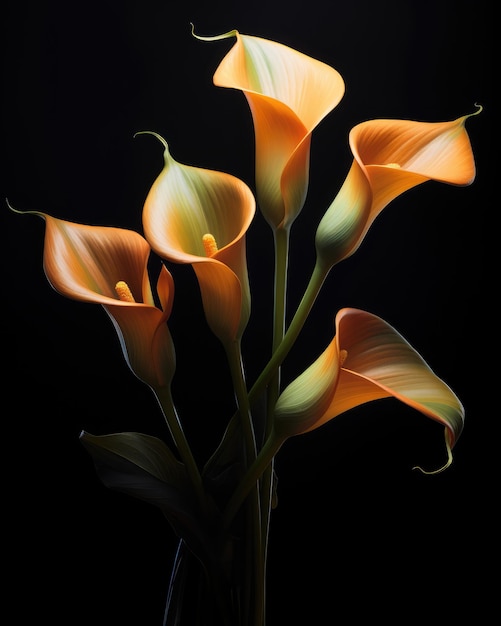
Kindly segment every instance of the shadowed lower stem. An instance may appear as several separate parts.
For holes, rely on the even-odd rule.
[[[246,492],[249,497],[246,512],[246,520],[247,558],[253,567],[244,569],[246,578],[251,578],[251,584],[245,584],[244,590],[247,595],[243,600],[249,605],[250,611],[246,613],[249,626],[262,626],[264,622],[264,565],[262,549],[260,494],[259,485],[257,482]],[[257,455],[257,449],[255,436],[242,361],[240,342],[237,341],[226,347],[227,355],[233,382],[244,439],[245,448],[244,452],[246,469],[254,463]]]

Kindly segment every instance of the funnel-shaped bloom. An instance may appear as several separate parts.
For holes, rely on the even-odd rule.
[[[354,253],[361,243],[372,223],[379,214],[393,199],[413,187],[430,180],[461,186],[471,185],[475,176],[475,163],[469,138],[464,125],[468,118],[480,112],[481,108],[476,112],[449,122],[432,123],[402,120],[370,120],[355,126],[350,133],[349,140],[354,159],[345,182],[319,224],[316,235],[316,245],[318,258],[329,267]]]
[[[205,315],[208,323],[214,333],[225,345],[240,338],[247,324],[250,313],[250,292],[247,270],[245,236],[255,213],[255,198],[245,182],[229,174],[180,164],[173,159],[164,140],[152,132],[164,145],[164,168],[153,184],[147,196],[143,210],[143,224],[145,236],[156,253],[163,258],[175,263],[192,264],[199,283]]]
[[[157,292],[162,310],[155,305],[147,270],[150,248],[146,240],[136,232],[119,228],[83,225],[55,218],[44,213],[34,212],[46,221],[44,248],[44,271],[53,288],[66,297],[80,301],[101,304],[112,320],[120,339],[123,353],[130,368],[137,377],[155,389],[170,385],[175,369],[175,353],[171,337],[166,322],[171,312],[174,293],[174,286],[172,277],[166,268],[162,267],[157,284]]]
[[[451,463],[451,451],[463,428],[464,410],[459,400],[449,387],[432,371],[422,358],[396,330],[380,318],[367,312],[351,308],[344,308],[336,315],[336,333],[332,341],[320,357],[283,391],[276,405],[275,428],[278,436],[286,437],[314,430],[342,413],[362,404],[378,399],[393,397],[412,407],[445,426],[445,436],[449,459],[447,465]]]
[[[208,41],[236,37],[236,42],[217,68],[213,78],[214,85],[242,90],[249,104],[254,124],[256,152],[256,183],[258,204],[266,220],[275,228],[288,228],[302,209],[308,188],[311,133],[324,117],[335,108],[344,95],[345,88],[343,79],[334,68],[282,44],[254,36],[244,35],[234,30],[216,37],[196,37]]]

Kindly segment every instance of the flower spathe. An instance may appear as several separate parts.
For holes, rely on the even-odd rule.
[[[245,235],[255,213],[255,199],[248,186],[241,180],[227,173],[180,164],[171,156],[166,141],[155,133],[151,133],[164,144],[164,167],[150,189],[143,208],[143,224],[145,236],[155,252],[162,258],[175,263],[192,264],[199,283],[204,310],[208,324],[216,336],[225,344],[233,342],[241,337],[250,316],[250,293],[247,270]],[[206,234],[212,237],[212,247],[207,248],[203,241]]]
[[[258,205],[268,223],[275,228],[289,228],[302,209],[308,189],[311,133],[324,117],[337,106],[345,93],[344,79],[333,67],[282,44],[259,37],[240,34],[236,29],[212,38],[195,35],[199,40],[210,41],[234,37],[237,41],[221,62],[213,75],[214,85],[241,90],[245,94],[252,114],[255,132],[256,160],[256,184]]]
[[[169,386],[176,367],[175,353],[167,322],[171,312],[174,294],[174,286],[172,276],[165,267],[161,268],[157,284],[157,292],[162,309],[155,305],[147,269],[150,247],[146,240],[136,232],[120,228],[85,225],[59,219],[42,212],[27,212],[41,216],[46,222],[43,257],[44,269],[48,280],[56,291],[70,299],[102,305],[112,320],[119,336],[124,356],[129,366],[136,376],[154,389]],[[129,292],[128,300],[121,300],[116,288],[118,282]]]
[[[481,106],[478,111],[449,122],[429,122],[383,119],[370,120],[357,125],[350,131],[349,142],[354,158],[351,168],[339,192],[319,223],[316,235],[317,256],[325,266],[330,267],[354,253],[358,248],[374,220],[391,201],[406,191],[429,180],[460,186],[470,185],[475,177],[475,164],[470,141],[465,126],[466,119],[481,112]]]
[[[377,316],[362,310],[345,308],[338,312],[335,322],[336,330],[334,338],[320,357],[284,390],[276,405],[274,422],[277,435],[286,437],[314,430],[339,415],[362,404],[384,398],[395,398],[445,426],[445,438],[449,457],[445,468],[452,460],[451,451],[462,431],[464,420],[464,408],[455,394],[430,368],[423,359],[393,327]]]

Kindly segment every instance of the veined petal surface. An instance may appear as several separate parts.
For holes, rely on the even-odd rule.
[[[476,112],[448,122],[423,122],[404,120],[370,120],[353,127],[348,140],[355,159],[339,193],[324,215],[317,229],[316,238],[317,253],[324,263],[331,266],[354,253],[358,248],[374,220],[391,201],[406,191],[429,180],[465,187],[474,181],[476,170],[472,148],[465,126],[466,119],[480,112],[481,108]]]
[[[461,186],[469,185],[474,181],[476,170],[471,143],[464,124],[468,118],[479,113],[480,109],[474,113],[463,116],[453,121],[441,122],[424,122],[404,120],[372,120],[359,124],[352,129],[349,139],[351,149],[356,160],[365,171],[374,193],[371,220],[393,199],[408,189],[428,180]]]
[[[164,259],[176,263],[192,264],[199,282],[206,318],[213,332],[224,342],[235,340],[244,330],[250,314],[250,293],[247,270],[245,236],[255,213],[255,199],[247,185],[239,179],[227,173],[180,164],[171,156],[165,140],[156,135],[164,145],[164,167],[149,191],[143,209],[143,225],[146,238],[156,253]],[[218,249],[208,257],[203,241],[205,234],[212,234]]]
[[[346,307],[336,315],[336,332],[329,349],[319,357],[325,379],[332,387],[330,398],[324,409],[318,412],[315,420],[311,420],[304,432],[316,429],[337,416],[353,408],[374,400],[393,397],[422,413],[426,416],[444,425],[448,453],[453,448],[462,431],[464,420],[464,408],[450,387],[434,373],[417,351],[390,325],[379,317],[361,310]],[[315,387],[328,397],[321,383],[317,382]]]
[[[221,62],[213,76],[214,85],[242,90],[249,104],[254,121],[256,148],[256,181],[258,201],[263,214],[273,228],[290,226],[302,208],[306,196],[309,178],[310,137],[313,130],[327,114],[335,108],[344,95],[345,87],[341,75],[332,67],[283,44],[258,37],[241,34],[236,30],[217,37],[198,39],[213,40],[236,36],[236,42]]]
[[[134,374],[152,387],[161,387],[169,384],[175,369],[175,355],[171,337],[166,323],[172,307],[174,288],[172,277],[166,268],[162,268],[158,281],[158,293],[165,310],[155,307],[147,269],[150,247],[146,240],[136,232],[119,228],[83,225],[59,219],[43,213],[35,213],[44,218],[46,225],[44,248],[44,267],[47,278],[55,290],[68,298],[102,305],[110,316],[118,333],[126,360]],[[114,286],[120,281],[125,281],[132,294],[134,302],[120,301]]]

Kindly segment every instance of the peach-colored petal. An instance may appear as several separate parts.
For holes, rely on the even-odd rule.
[[[57,219],[46,214],[38,213],[45,219],[46,227],[44,249],[44,268],[48,279],[56,291],[69,298],[102,304],[117,304],[118,300],[115,288],[116,282],[123,280],[127,283],[136,301],[141,303],[146,290],[148,305],[152,303],[148,289],[144,284],[147,279],[147,263],[150,252],[150,247],[144,238],[136,232],[118,228],[84,225]],[[125,307],[129,303],[119,303]]]
[[[474,113],[449,122],[430,123],[404,120],[370,120],[355,126],[350,133],[350,144],[354,157],[351,169],[338,195],[328,209],[318,227],[316,237],[317,254],[324,264],[331,266],[354,253],[358,248],[373,222],[382,210],[394,199],[406,191],[429,180],[463,186],[471,184],[475,177],[475,165],[471,144],[464,125],[468,118],[479,113],[481,108]]]
[[[366,173],[374,193],[370,222],[372,222],[382,209],[393,199],[408,189],[428,180],[461,186],[471,185],[475,177],[475,164],[471,144],[464,124],[468,118],[479,113],[481,109],[452,121],[431,123],[403,120],[373,120],[362,123],[353,128],[350,134],[350,145],[355,158]]]
[[[118,333],[126,360],[134,374],[152,387],[158,388],[169,384],[175,369],[175,357],[173,345],[166,322],[170,314],[174,290],[172,278],[166,268],[162,269],[158,282],[160,302],[166,307],[163,311],[155,306],[147,270],[150,247],[145,239],[133,231],[118,228],[82,225],[55,218],[43,213],[35,213],[44,218],[46,225],[44,248],[44,267],[48,280],[56,291],[69,298],[86,302],[101,304],[110,316]],[[126,282],[135,302],[120,301],[114,286],[120,281]]]
[[[256,154],[255,158],[257,199],[262,213],[269,224],[275,228],[290,226],[301,210],[305,202],[309,180],[309,173],[311,134],[287,107],[281,103],[257,94],[246,94],[254,121]]]
[[[251,191],[244,182],[229,174],[181,164],[173,159],[164,140],[152,132],[163,143],[165,166],[150,189],[143,208],[143,223],[145,235],[153,249],[159,256],[172,262],[192,264],[199,282],[205,314],[210,327],[223,342],[232,341],[243,332],[250,314],[250,293],[245,252],[245,234],[255,214],[255,201]],[[205,234],[212,234],[218,249],[212,256],[207,257],[203,239]]]
[[[222,263],[213,261],[202,263],[197,263],[193,265],[200,287],[203,306],[207,321],[213,333],[226,345],[232,342],[243,333],[244,328],[241,328],[241,321],[247,323],[248,315],[242,317],[241,285],[237,275]]]
[[[337,416],[351,409],[374,400],[393,397],[445,426],[445,435],[449,458],[448,465],[452,459],[450,453],[462,431],[464,420],[464,409],[457,397],[444,381],[437,377],[423,359],[395,329],[379,317],[361,310],[345,308],[336,315],[336,333],[332,341],[319,358],[283,391],[276,405],[276,436],[289,436],[316,429]]]
[[[175,371],[176,361],[175,351],[170,332],[166,323],[166,315],[156,307],[143,305],[125,306],[116,305],[103,305],[113,322],[120,339],[124,356],[130,368],[138,378],[155,389],[169,386]]]
[[[448,450],[452,450],[462,431],[464,420],[464,409],[460,401],[448,385],[435,374],[423,359],[395,329],[379,317],[361,310],[347,308],[341,310],[336,317],[336,340],[339,351],[345,351],[346,357],[343,363],[336,390],[329,407],[312,428],[316,428],[345,411],[373,400],[388,397],[394,397],[434,420],[443,424],[446,430],[446,442]]]
[[[330,66],[282,44],[261,38],[242,34],[235,30],[216,37],[197,37],[203,40],[213,40],[236,37],[236,42],[218,66],[213,77],[214,85],[242,90],[249,103],[254,122],[256,145],[256,181],[258,202],[265,218],[274,228],[290,226],[302,208],[308,187],[309,171],[310,137],[313,130],[327,114],[335,108],[344,95],[344,81],[338,72]]]

